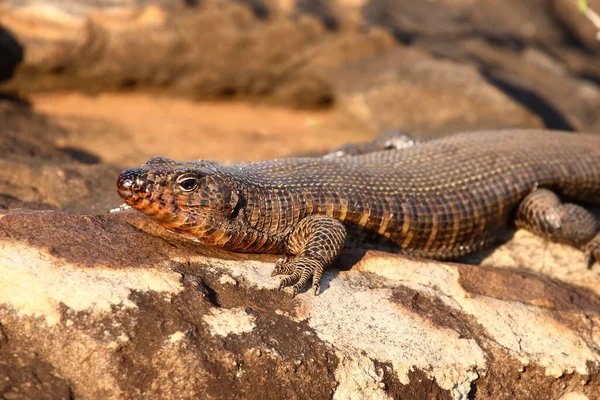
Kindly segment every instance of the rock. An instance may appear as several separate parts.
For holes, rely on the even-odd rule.
[[[17,65],[22,61],[23,51],[19,44],[9,32],[0,25],[0,82],[9,79],[12,75]]]
[[[570,75],[564,65],[557,60],[533,49],[518,51],[502,50],[488,46],[480,41],[469,41],[464,43],[466,50],[471,56],[480,60],[487,65],[488,70],[487,75],[503,90],[522,100],[527,106],[545,119],[548,128],[586,131],[595,131],[600,125],[600,88],[592,82]]]
[[[365,36],[367,43],[372,36],[352,30],[339,34],[328,32],[320,17],[310,17],[314,10],[286,15],[274,12],[274,18],[264,19],[254,13],[251,6],[240,3],[208,1],[194,8],[174,9],[153,3],[112,7],[101,1],[104,7],[79,6],[74,9],[60,4],[17,4],[0,5],[0,21],[12,30],[27,49],[23,70],[6,88],[10,90],[33,92],[55,89],[75,89],[93,93],[110,90],[145,89],[200,99],[261,97],[289,105],[309,107],[329,105],[335,96],[333,87],[327,82],[320,81],[315,70],[308,74],[304,67],[310,63],[313,55],[332,39]],[[351,54],[331,54],[333,59],[359,58],[372,53],[379,45],[380,38],[374,37],[372,42],[351,49]]]
[[[115,178],[118,174],[119,168],[102,164],[97,156],[76,147],[61,147],[56,145],[70,133],[50,122],[47,118],[34,114],[27,105],[6,101],[0,101],[0,175],[0,209],[5,208],[25,207],[36,209],[60,209],[72,212],[103,212],[121,203],[114,191]]]
[[[197,98],[246,98],[259,96],[266,98],[292,81],[302,87],[296,92],[290,92],[288,97],[276,95],[279,103],[295,105],[299,103],[311,106],[311,99],[332,98],[332,88],[321,82],[301,81],[296,75],[297,63],[303,63],[308,56],[310,47],[328,35],[323,25],[314,18],[300,18],[296,21],[280,18],[269,21],[258,20],[243,7],[237,6],[226,13],[220,8],[210,9],[182,21],[181,30],[192,45],[187,54],[189,65],[193,67],[188,77],[177,82],[175,86],[177,90]],[[298,96],[307,98],[298,100]]]
[[[600,54],[600,0],[587,0],[587,9],[580,10],[578,0],[553,0],[553,6],[556,17],[569,28],[570,32],[578,39],[585,48],[597,54]]]
[[[555,57],[535,48],[515,49],[493,45],[482,39],[467,39],[457,41],[449,47],[436,42],[420,43],[437,57],[446,57],[456,60],[468,60],[479,69],[492,84],[542,118],[546,127],[550,129],[589,131],[596,132],[600,124],[600,117],[597,111],[600,106],[600,88],[596,83],[599,70],[594,59],[562,46]]]
[[[402,40],[408,42],[429,37],[446,42],[454,38],[468,36],[479,37],[483,36],[495,41],[521,44],[532,43],[542,43],[549,46],[566,40],[566,34],[548,11],[551,1],[547,0],[522,1],[518,0],[497,0],[482,2],[474,2],[470,0],[449,0],[430,2],[416,2],[408,0],[369,0],[364,9],[364,17],[367,22],[388,27]]]
[[[132,210],[97,216],[15,210],[0,212],[0,322],[2,327],[0,341],[0,393],[5,397],[70,396],[80,398],[125,398],[142,396],[152,398],[267,398],[454,398],[497,399],[528,398],[566,398],[577,395],[592,399],[600,390],[600,353],[593,327],[600,323],[599,276],[585,268],[582,257],[571,257],[577,251],[553,244],[544,244],[541,251],[549,251],[558,266],[570,257],[570,270],[585,275],[580,287],[552,276],[552,268],[543,275],[514,270],[418,260],[379,252],[346,251],[337,267],[325,273],[322,295],[315,297],[308,292],[292,298],[285,292],[276,290],[277,280],[268,276],[277,257],[228,253],[180,240]]]
[[[280,103],[291,97],[295,100],[294,104],[303,107],[307,107],[311,105],[328,106],[336,103],[339,99],[340,89],[337,78],[332,79],[339,71],[356,62],[368,59],[384,53],[396,46],[394,39],[388,32],[377,28],[372,28],[359,33],[348,33],[344,35],[333,35],[313,45],[309,51],[296,56],[290,64],[290,71],[284,74],[279,84],[275,89],[273,94],[274,100]]]
[[[514,100],[542,118],[545,126],[552,129],[596,131],[600,125],[597,111],[599,107],[597,99],[599,78],[596,69],[598,59],[589,54],[579,54],[575,60],[573,54],[578,47],[566,44],[570,42],[569,34],[556,19],[552,9],[567,8],[560,13],[577,18],[570,22],[574,29],[586,30],[589,39],[598,31],[590,32],[590,19],[577,10],[577,0],[554,1],[544,0],[529,1],[509,0],[495,0],[475,4],[471,1],[414,2],[401,0],[388,1],[372,0],[365,7],[365,19],[374,23],[389,27],[399,39],[438,57],[452,60],[459,64],[474,65],[483,74],[484,78]],[[590,10],[596,9],[594,2],[590,2]]]
[[[541,122],[537,116],[523,108],[485,80],[475,68],[450,61],[435,59],[422,51],[407,47],[393,48],[384,54],[372,57],[364,61],[359,61],[348,67],[332,73],[331,78],[339,89],[339,106],[374,132],[378,132],[398,129],[417,134],[438,135],[467,130],[525,127],[541,127]]]
[[[554,54],[561,61],[571,74],[593,82],[600,83],[600,56],[595,57],[587,53],[580,50],[565,46],[561,46]]]

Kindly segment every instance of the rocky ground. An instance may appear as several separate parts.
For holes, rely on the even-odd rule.
[[[275,290],[278,282],[269,276],[275,257],[226,253],[185,242],[130,211],[106,212],[121,203],[114,186],[118,172],[157,154],[179,159],[205,158],[227,163],[297,155],[318,155],[346,142],[366,140],[382,130],[401,129],[419,135],[436,136],[463,130],[532,127],[600,132],[600,49],[596,19],[600,1],[590,0],[588,10],[578,10],[576,0],[415,1],[265,1],[227,2],[94,0],[84,2],[0,0],[0,114],[0,395],[4,398],[314,398],[595,399],[600,397],[600,267],[586,268],[582,253],[567,246],[548,243],[520,230],[505,244],[457,263],[439,263],[369,251],[349,250],[326,276],[322,296],[303,294],[294,298]]]

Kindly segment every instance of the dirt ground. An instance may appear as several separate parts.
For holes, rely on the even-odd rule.
[[[254,104],[233,102],[196,102],[188,100],[142,94],[104,94],[94,97],[73,93],[34,94],[29,98],[36,112],[50,116],[71,133],[57,145],[79,148],[98,156],[106,163],[129,166],[141,164],[152,156],[160,155],[176,159],[207,159],[225,162],[255,161],[295,155],[305,155],[321,153],[347,142],[368,140],[374,135],[351,124],[334,111],[316,111],[294,110]]]

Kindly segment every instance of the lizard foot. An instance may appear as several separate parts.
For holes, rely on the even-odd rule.
[[[345,244],[346,233],[344,225],[337,219],[321,215],[314,215],[305,218],[300,221],[289,236],[286,250],[287,254],[296,254],[291,260],[278,262],[274,272],[289,275],[280,280],[279,288],[291,287],[293,297],[311,282],[316,295],[319,291],[319,283],[325,268],[331,264],[339,255]]]
[[[585,248],[585,252],[588,264],[588,268],[591,268],[595,262],[600,262],[600,232],[595,237],[586,244]]]
[[[290,265],[292,259],[290,257],[286,256],[285,257],[279,258],[276,262],[275,266],[271,274],[272,277],[278,275],[290,275],[294,272],[294,267]]]
[[[305,257],[297,257],[286,263],[285,268],[291,272],[280,281],[279,289],[282,289],[286,287],[291,287],[293,297],[308,284],[308,282],[312,280],[312,285],[315,296],[319,293],[320,287],[319,282],[323,274],[324,268],[322,264],[319,260]]]

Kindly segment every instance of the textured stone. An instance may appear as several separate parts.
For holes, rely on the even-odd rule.
[[[437,135],[473,129],[493,129],[517,127],[541,127],[541,122],[536,115],[526,110],[484,79],[475,68],[450,61],[437,60],[422,51],[406,47],[392,49],[384,54],[354,64],[331,74],[339,90],[339,105],[353,117],[375,132],[399,129],[417,134]]]
[[[6,88],[12,90],[31,92],[54,89],[78,89],[93,93],[101,91],[143,89],[205,99],[261,97],[282,103],[307,107],[330,105],[335,97],[334,89],[329,82],[319,80],[317,66],[308,73],[305,67],[311,63],[313,55],[330,42],[346,37],[362,39],[363,44],[352,48],[350,55],[333,53],[335,46],[327,51],[335,59],[355,59],[370,55],[379,47],[380,39],[353,30],[340,34],[328,32],[320,17],[312,12],[284,14],[273,11],[273,18],[265,19],[254,13],[251,6],[242,3],[209,1],[195,7],[174,9],[151,2],[113,7],[102,1],[103,7],[84,5],[75,8],[60,4],[0,4],[0,22],[10,28],[27,49],[22,70]]]
[[[597,131],[598,60],[569,41],[569,33],[554,17],[550,0],[494,0],[475,5],[472,0],[428,2],[390,1],[343,1],[336,3],[325,0],[290,2],[283,1],[197,2],[144,1],[136,2],[100,0],[74,3],[63,1],[36,2],[25,0],[0,3],[0,20],[26,48],[25,59],[16,76],[2,88],[24,93],[68,89],[89,92],[142,90],[201,99],[259,99],[281,105],[324,108],[341,103],[343,110],[351,109],[349,123],[360,121],[374,131],[389,127],[434,132],[484,128],[540,126],[536,113],[547,128]],[[369,88],[366,84],[399,70],[389,63],[375,77],[356,74],[356,65],[377,64],[403,51],[395,39],[409,43],[414,51],[405,53],[414,64],[402,59],[397,60],[403,75],[420,79],[423,83],[398,77],[389,81],[389,87]],[[426,76],[416,47],[435,56],[427,61],[432,76]],[[460,92],[453,73],[468,81],[468,91]],[[574,94],[577,100],[569,102],[565,93]],[[340,79],[352,76],[351,82]]]
[[[534,48],[516,49],[492,45],[481,39],[459,40],[448,46],[433,42],[420,44],[436,55],[459,60],[467,59],[480,70],[485,71],[485,78],[500,90],[542,118],[546,127],[554,129],[588,131],[597,131],[600,124],[600,117],[597,111],[600,106],[600,87],[595,83],[598,75],[597,62],[578,52],[564,48],[556,52],[557,57]]]
[[[471,36],[483,36],[495,41],[503,42],[552,44],[566,39],[566,34],[548,11],[552,0],[490,0],[483,2],[472,0],[446,0],[426,2],[416,2],[409,0],[369,0],[364,9],[364,18],[369,22],[389,27],[401,40],[408,41],[430,37],[436,37],[445,41],[458,37]]]
[[[12,101],[0,101],[0,167],[0,209],[23,207],[38,209],[60,209],[72,212],[103,212],[118,203],[118,196],[111,190],[119,168],[102,164],[99,156],[78,147],[64,146],[58,145],[69,133],[46,118],[32,112],[28,105]]]

